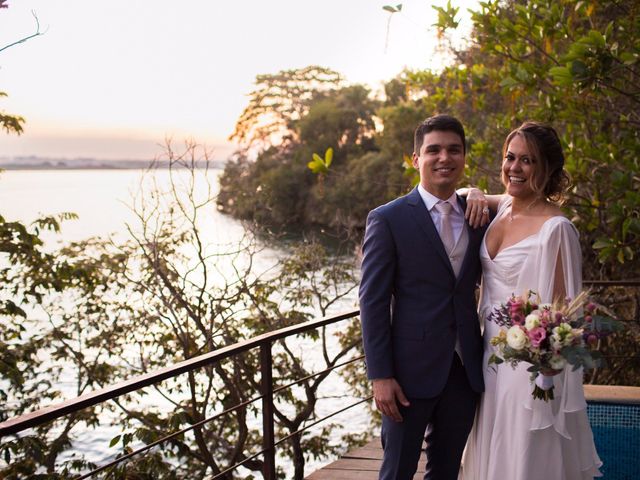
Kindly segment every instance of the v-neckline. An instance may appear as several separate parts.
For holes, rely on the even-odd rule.
[[[484,247],[488,257],[493,263],[497,257],[505,251],[515,247],[526,240],[539,234],[541,229],[536,232],[525,237],[515,243],[501,249],[492,257],[488,250],[488,248],[486,244],[486,240],[489,229],[487,229],[483,241]]]
[[[490,253],[486,244],[486,240],[491,229],[493,225],[493,222],[489,225],[486,231],[482,240],[482,243],[489,259],[492,263],[503,252],[518,245],[528,239],[538,235],[545,225],[551,220],[557,217],[566,218],[562,215],[555,215],[546,219],[540,226],[537,232],[533,233],[506,247],[500,250],[492,257]],[[495,221],[500,218],[505,214],[501,213],[500,217],[496,217]]]

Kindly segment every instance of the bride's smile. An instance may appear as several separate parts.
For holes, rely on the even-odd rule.
[[[524,138],[520,135],[515,135],[509,145],[502,166],[502,173],[506,183],[507,193],[513,197],[520,199],[527,199],[537,196],[533,188],[533,182],[536,180],[535,175],[535,162],[531,154]]]

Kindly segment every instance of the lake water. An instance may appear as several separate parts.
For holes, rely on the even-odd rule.
[[[0,173],[0,211],[7,220],[33,221],[39,216],[70,212],[78,213],[79,219],[65,222],[60,240],[65,241],[81,240],[94,236],[123,235],[126,231],[126,224],[136,224],[136,217],[132,210],[133,197],[137,194],[143,177],[143,170],[37,170],[35,171],[5,171]],[[214,234],[210,240],[234,241],[243,235],[242,225],[230,217],[221,214],[211,207],[207,221],[208,225],[207,232]],[[156,170],[154,175],[159,184],[164,185],[169,184],[169,170]],[[210,170],[209,176],[213,189],[212,194],[217,193],[217,178],[223,172],[218,169]]]
[[[46,249],[53,249],[67,242],[81,240],[94,236],[118,239],[128,238],[127,228],[135,230],[139,223],[131,207],[135,202],[134,198],[143,180],[143,170],[43,170],[39,171],[5,171],[0,174],[0,214],[8,221],[17,220],[28,223],[43,215],[73,212],[80,217],[76,220],[64,221],[61,235],[50,233],[45,234]],[[212,206],[207,208],[198,224],[202,230],[205,241],[214,246],[234,245],[246,234],[242,223],[219,212]],[[108,446],[109,440],[120,431],[116,428],[106,425],[82,434],[75,443],[87,456],[89,460],[101,463],[109,455]],[[358,432],[368,428],[370,421],[365,409],[360,407],[331,419],[348,426],[350,432]],[[286,253],[285,248],[275,245],[262,249],[258,260],[266,268]],[[328,383],[323,395],[330,397],[345,390],[345,384],[338,378]],[[153,176],[158,185],[169,185],[169,170],[157,170]],[[354,294],[339,305],[334,313],[355,308],[355,299]],[[213,188],[211,193],[215,194],[218,186],[217,179],[222,170],[216,169],[209,171],[208,177]],[[330,399],[319,407],[323,414],[339,408],[338,404]],[[328,461],[308,461],[306,472],[311,472]],[[206,195],[205,184],[198,184],[197,190]],[[336,435],[327,440],[334,442],[339,439]],[[307,347],[300,345],[301,350]]]

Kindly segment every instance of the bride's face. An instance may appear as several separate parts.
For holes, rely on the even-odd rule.
[[[514,197],[524,199],[537,196],[532,187],[534,179],[536,164],[535,160],[522,136],[517,134],[513,138],[509,144],[506,151],[502,167],[503,179],[508,194]]]

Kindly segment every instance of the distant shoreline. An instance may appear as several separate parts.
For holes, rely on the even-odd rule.
[[[35,171],[50,170],[134,170],[147,169],[152,166],[157,169],[169,169],[169,162],[164,161],[116,160],[102,160],[88,159],[66,160],[45,160],[29,158],[24,160],[6,159],[0,159],[0,170],[14,171],[23,170],[31,170]],[[225,164],[225,161],[210,161],[209,168],[223,169]],[[182,166],[175,164],[171,168],[183,168]]]
[[[26,170],[136,170],[148,168],[148,166],[134,166],[130,167],[112,166],[107,165],[101,166],[63,166],[41,165],[18,165],[11,164],[7,165],[0,165],[0,169],[9,171]],[[159,165],[155,168],[167,168],[167,166],[161,166]]]

